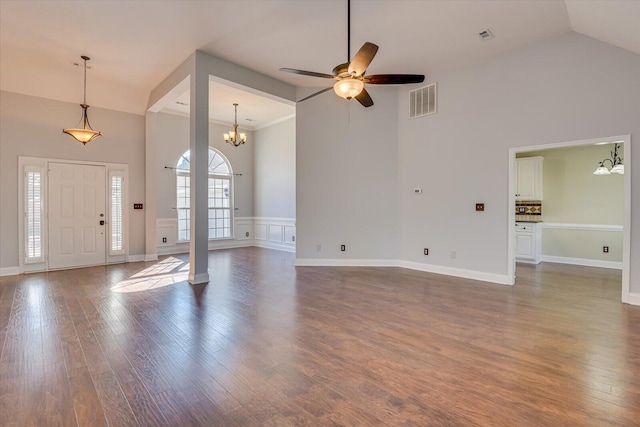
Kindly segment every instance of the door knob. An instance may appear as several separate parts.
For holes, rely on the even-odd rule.
[[[103,221],[102,219],[100,222],[100,225],[104,225],[105,223],[104,219]]]

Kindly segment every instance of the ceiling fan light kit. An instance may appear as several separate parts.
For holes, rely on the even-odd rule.
[[[346,78],[336,82],[333,87],[336,94],[341,97],[348,100],[355,97],[361,93],[364,88],[364,82],[355,78]]]
[[[378,46],[369,42],[365,42],[350,62],[350,0],[348,0],[347,19],[348,23],[347,40],[347,62],[334,67],[332,74],[328,74],[289,68],[280,68],[280,71],[307,76],[332,79],[336,81],[333,86],[334,92],[339,96],[348,100],[354,98],[365,107],[371,107],[374,103],[366,89],[364,84],[400,84],[423,83],[425,75],[411,74],[393,74],[365,75],[366,70],[378,51]],[[330,87],[303,98],[300,102],[329,91]]]
[[[89,122],[87,110],[89,106],[86,102],[86,79],[87,61],[91,59],[87,56],[84,55],[80,57],[84,60],[84,92],[83,103],[81,104],[82,112],[81,118],[77,128],[69,128],[63,129],[64,133],[68,134],[84,145],[89,142],[104,135],[100,132],[92,129]],[[79,128],[80,123],[82,123],[83,128]]]

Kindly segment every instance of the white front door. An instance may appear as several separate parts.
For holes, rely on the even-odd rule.
[[[50,162],[49,170],[49,268],[53,269],[86,266],[106,263],[106,224],[106,203],[105,199],[106,177],[106,171],[104,166],[58,163]]]

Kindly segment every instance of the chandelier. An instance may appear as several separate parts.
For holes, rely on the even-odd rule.
[[[63,129],[63,132],[69,134],[78,141],[86,145],[86,143],[91,141],[99,137],[103,136],[101,132],[93,130],[90,125],[87,113],[89,106],[86,102],[86,79],[87,61],[91,59],[87,56],[84,55],[80,57],[84,60],[84,92],[83,103],[79,105],[82,107],[82,113],[80,121],[78,124],[77,128],[71,128]],[[82,128],[79,128],[80,123],[82,123]]]
[[[237,114],[237,108],[238,104],[234,102],[235,114],[235,119],[233,127],[233,130],[225,133],[223,135],[225,142],[230,143],[236,147],[246,142],[247,137],[246,133],[238,133]]]
[[[595,175],[624,174],[624,166],[622,162],[622,158],[618,154],[618,150],[620,147],[620,143],[614,143],[614,151],[611,152],[611,158],[605,158],[603,161],[599,162],[599,167],[592,173]],[[607,161],[611,163],[611,168],[610,170],[603,164]]]

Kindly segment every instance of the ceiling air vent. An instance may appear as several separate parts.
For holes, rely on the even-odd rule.
[[[437,112],[436,104],[437,102],[436,83],[432,84],[409,92],[410,98],[410,112],[409,117],[414,118],[434,114]]]

